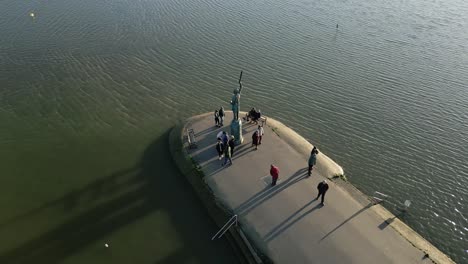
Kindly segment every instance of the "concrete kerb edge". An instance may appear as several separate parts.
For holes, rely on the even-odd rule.
[[[411,244],[415,247],[427,254],[434,263],[443,264],[455,262],[411,228],[382,206],[378,204],[371,207],[372,210]],[[316,169],[318,173],[332,180],[359,202],[364,205],[369,204],[371,201],[367,195],[362,192],[348,181],[343,180],[344,170],[330,158],[322,153],[317,156],[317,164]],[[268,117],[267,125],[283,140],[291,146],[307,160],[313,145],[293,130],[277,120]],[[389,223],[386,219],[395,219]]]
[[[185,143],[184,132],[191,122],[204,117],[209,113],[190,118],[184,123],[176,125],[172,130],[169,137],[169,142],[171,155],[178,168],[192,186],[207,210],[211,218],[214,220],[218,227],[222,227],[225,223],[233,214],[220,200],[216,198],[212,191],[203,179],[204,176],[202,171],[197,169],[197,165],[191,158],[187,151],[187,144]],[[242,263],[269,263],[269,259],[255,248],[251,244],[242,231],[240,227],[229,229],[225,236],[233,249]],[[262,255],[261,259],[258,255]]]

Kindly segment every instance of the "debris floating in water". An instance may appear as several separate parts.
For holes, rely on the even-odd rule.
[[[30,14],[30,17],[33,17],[34,19],[35,15],[34,12],[30,12],[29,16]]]
[[[105,246],[107,248],[110,246],[106,243]]]

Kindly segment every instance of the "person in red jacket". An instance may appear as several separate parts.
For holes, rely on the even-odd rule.
[[[272,186],[275,186],[279,176],[279,169],[278,167],[273,165],[273,163],[272,165],[271,163],[270,174],[272,177]]]

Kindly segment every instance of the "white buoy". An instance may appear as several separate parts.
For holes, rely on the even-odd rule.
[[[105,246],[107,248],[110,246],[106,243]]]
[[[36,15],[32,12],[31,11],[30,16],[34,18],[35,16]]]

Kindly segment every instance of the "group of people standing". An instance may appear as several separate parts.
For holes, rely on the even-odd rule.
[[[219,110],[215,110],[214,114],[215,122],[215,126],[218,127],[222,127],[224,122],[225,114],[224,108],[222,107],[221,106]]]
[[[225,166],[229,160],[229,165],[232,165],[232,157],[234,153],[235,143],[235,137],[227,135],[227,132],[223,131],[220,137],[217,138],[216,150],[220,161],[224,156],[224,160],[221,166]],[[252,145],[257,150],[259,145],[261,145],[264,132],[263,127],[259,125],[252,135]],[[313,169],[317,161],[318,149],[314,146],[311,152],[308,162],[308,172],[307,177],[310,177]],[[327,181],[323,180],[317,186],[318,191],[317,200],[321,197],[321,204],[323,207],[325,194],[329,187]],[[225,114],[224,109],[222,106],[219,110],[215,110],[214,115],[216,127],[222,127],[223,125]],[[272,178],[272,186],[276,186],[280,172],[278,167],[272,164],[271,163],[270,174]],[[258,120],[260,112],[258,112],[254,108],[246,115],[247,121],[256,121]]]
[[[216,148],[219,158],[217,159],[221,160],[224,156],[224,161],[221,166],[227,165],[225,164],[229,161],[230,165],[232,165],[232,157],[234,152],[235,144],[234,139],[235,141],[235,137],[231,135],[230,138],[227,132],[223,131],[221,137],[218,137],[217,140]]]

